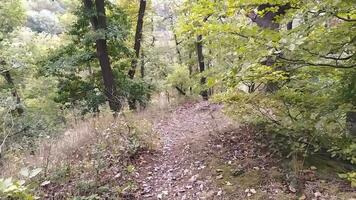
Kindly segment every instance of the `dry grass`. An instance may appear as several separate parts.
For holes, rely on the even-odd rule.
[[[141,141],[144,141],[148,148],[155,148],[157,145],[157,141],[158,137],[151,137],[154,135],[150,123],[146,120],[144,120],[149,112],[145,111],[145,115],[140,113],[136,114],[127,113],[115,119],[108,113],[99,117],[91,118],[74,125],[56,138],[51,138],[43,139],[38,142],[38,149],[35,153],[25,152],[21,155],[15,156],[5,162],[0,173],[1,176],[8,177],[16,177],[22,168],[42,168],[45,172],[50,171],[58,166],[73,155],[74,152],[79,152],[84,150],[84,146],[90,145],[96,143],[99,138],[103,139],[110,136],[106,134],[111,131],[115,134],[119,134],[124,141],[128,134],[134,132]]]
[[[38,142],[38,150],[34,153],[25,152],[17,158],[15,156],[12,160],[8,160],[3,167],[3,170],[1,171],[1,175],[6,177],[11,176],[16,176],[20,170],[20,169],[25,167],[30,168],[45,168],[49,169],[55,166],[64,159],[65,159],[74,151],[87,144],[91,143],[96,137],[98,133],[97,123],[99,123],[103,126],[108,126],[108,117],[102,117],[100,118],[94,118],[83,121],[81,123],[72,126],[73,128],[67,130],[57,138],[54,139],[50,138],[43,139]]]
[[[95,144],[100,139],[105,139],[105,137],[109,137],[108,133],[118,134],[122,141],[121,145],[126,142],[128,134],[134,134],[142,144],[141,145],[153,150],[160,147],[160,139],[157,133],[155,135],[152,125],[154,120],[164,119],[168,111],[173,109],[177,106],[187,102],[196,101],[192,98],[178,97],[171,97],[168,102],[167,94],[163,93],[154,96],[151,104],[147,109],[137,112],[124,111],[118,118],[114,119],[110,113],[103,113],[98,117],[93,117],[77,122],[70,123],[67,130],[55,138],[48,138],[38,141],[38,148],[36,152],[24,152],[19,155],[11,155],[11,159],[7,159],[0,171],[0,177],[14,177],[18,176],[19,172],[22,168],[42,168],[44,173],[48,173],[65,162],[72,157],[74,153],[85,155],[80,151],[85,151],[85,146]]]

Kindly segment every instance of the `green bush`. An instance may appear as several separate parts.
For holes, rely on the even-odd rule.
[[[25,185],[25,181],[15,181],[11,178],[6,178],[8,179],[0,179],[0,199],[9,200],[32,200],[36,199],[31,195],[29,190]]]

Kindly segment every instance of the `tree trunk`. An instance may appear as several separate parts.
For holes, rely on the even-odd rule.
[[[129,77],[129,78],[133,79],[135,75],[137,65],[140,52],[142,37],[142,33],[144,21],[144,17],[146,8],[146,0],[140,0],[140,6],[138,16],[136,31],[135,36],[135,42],[134,47],[135,53],[135,57],[132,61],[131,66],[131,68],[128,73]]]
[[[287,10],[291,8],[290,4],[286,4],[286,5],[279,6],[279,8],[277,12],[267,11],[263,16],[259,16],[258,14],[253,11],[252,12],[248,14],[248,17],[259,26],[263,28],[269,28],[275,30],[277,30],[279,27],[281,25],[275,22],[275,18],[280,15],[284,15],[285,14]],[[258,7],[258,11],[262,11],[268,8],[274,7],[277,5],[272,5],[268,3],[266,4],[262,4],[259,6]]]
[[[140,70],[141,74],[141,78],[143,79],[145,75],[145,54],[143,50],[141,52],[141,69]]]
[[[151,20],[151,24],[152,24],[151,28],[152,38],[151,47],[154,47],[155,45],[156,38],[155,35],[155,30],[154,19],[152,15]]]
[[[351,135],[352,136],[356,138],[356,112],[354,111],[349,111],[351,112],[347,112],[346,116],[346,120],[347,128],[348,131]]]
[[[121,108],[121,103],[117,94],[116,85],[113,72],[111,67],[110,60],[108,52],[107,42],[105,38],[101,38],[96,40],[96,49],[97,55],[101,68],[104,85],[105,95],[109,103],[110,109],[115,112],[118,112]],[[95,31],[101,30],[105,30],[107,29],[105,9],[105,4],[104,0],[95,0],[96,12],[96,16],[91,15],[90,20],[92,26]],[[84,0],[84,4],[85,8],[88,13],[93,13],[94,7],[92,0]]]
[[[128,73],[129,78],[132,79],[133,79],[135,75],[138,62],[138,60],[140,53],[142,38],[142,33],[144,21],[144,17],[146,8],[146,0],[140,0],[140,5],[139,10],[137,23],[135,37],[134,49],[135,51],[135,56],[132,60],[131,64],[131,68]],[[136,99],[132,98],[129,98],[128,100],[129,108],[132,110],[136,110]]]
[[[191,61],[192,57],[192,53],[190,50],[189,55],[189,61],[188,66],[189,74],[189,78],[191,78],[193,74],[193,67],[190,61]],[[189,89],[191,96],[193,93],[192,86],[190,86]]]
[[[175,87],[179,93],[180,94],[184,96],[186,96],[186,92],[178,86],[175,86]]]
[[[203,42],[202,44],[203,37],[204,36],[201,35],[197,36],[197,44],[196,42],[197,50],[198,61],[200,73],[203,73],[205,70],[205,66],[203,50]],[[203,100],[208,100],[208,91],[205,89],[204,88],[201,92],[201,96],[203,97]],[[203,87],[205,87],[206,81],[206,77],[202,75],[200,82]]]
[[[179,64],[180,64],[184,63],[182,61],[182,57],[181,52],[179,46],[180,43],[179,43],[177,35],[174,30],[174,20],[172,16],[171,15],[170,20],[171,26],[174,38],[176,50],[178,60]]]
[[[179,44],[178,39],[176,33],[174,33],[174,41],[175,39],[176,50],[178,58],[179,64],[180,64],[184,63],[182,61],[182,57],[181,52],[179,48]]]
[[[280,26],[281,25],[275,22],[276,17],[282,15],[286,14],[286,11],[291,8],[290,4],[286,4],[284,5],[278,7],[280,8],[276,11],[278,12],[267,11],[263,16],[259,16],[258,14],[253,11],[249,14],[248,13],[248,17],[260,27],[263,28],[268,28],[274,30],[278,30]],[[266,92],[271,93],[272,93],[278,90],[278,83],[269,81],[271,82],[267,82],[266,87]],[[271,57],[267,57],[265,62],[260,63],[267,66],[273,66],[275,62]],[[258,7],[258,11],[262,11],[268,8],[276,6],[268,3],[266,4],[262,4]],[[293,25],[292,21],[287,24],[287,30],[291,30],[293,26]]]
[[[16,101],[17,106],[16,107],[14,111],[19,115],[22,115],[24,113],[24,109],[21,106],[21,99],[15,86],[14,81],[11,75],[10,71],[6,70],[1,73],[2,75],[5,79],[7,83],[10,87],[11,89],[11,93],[13,97]]]

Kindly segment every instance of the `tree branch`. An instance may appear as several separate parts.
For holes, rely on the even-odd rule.
[[[340,55],[341,56],[335,57],[325,55],[321,55],[317,53],[311,51],[307,49],[303,48],[303,50],[313,55],[317,56],[321,58],[332,60],[338,61],[347,60],[348,60],[355,56],[355,54],[353,54],[349,56],[345,57],[340,57],[342,56],[342,52]]]
[[[336,14],[335,17],[336,17],[341,20],[348,22],[356,22],[356,19],[345,18],[340,16]]]
[[[326,63],[314,63],[303,60],[298,60],[285,58],[281,56],[278,57],[278,58],[285,61],[290,63],[293,64],[297,64],[307,66],[307,65],[312,66],[328,67],[344,69],[350,69],[356,67],[356,64],[346,65],[341,65],[335,64],[337,65]]]

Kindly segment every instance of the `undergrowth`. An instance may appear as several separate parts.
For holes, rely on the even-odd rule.
[[[136,184],[132,181],[132,177],[135,173],[136,169],[132,161],[143,151],[153,151],[159,146],[159,138],[153,130],[151,122],[144,119],[149,112],[143,112],[141,113],[124,113],[115,119],[109,114],[104,114],[99,117],[95,117],[79,123],[71,129],[66,131],[62,136],[56,139],[47,139],[40,142],[38,151],[32,153],[26,152],[22,155],[15,158],[13,162],[8,161],[2,172],[3,176],[8,177],[12,176],[15,179],[0,179],[0,195],[1,199],[33,199],[36,197],[42,199],[75,199],[79,200],[90,199],[117,199],[123,196],[127,196],[136,189]],[[18,175],[22,168],[33,169],[40,169],[39,175],[27,181],[23,181],[24,178]]]

